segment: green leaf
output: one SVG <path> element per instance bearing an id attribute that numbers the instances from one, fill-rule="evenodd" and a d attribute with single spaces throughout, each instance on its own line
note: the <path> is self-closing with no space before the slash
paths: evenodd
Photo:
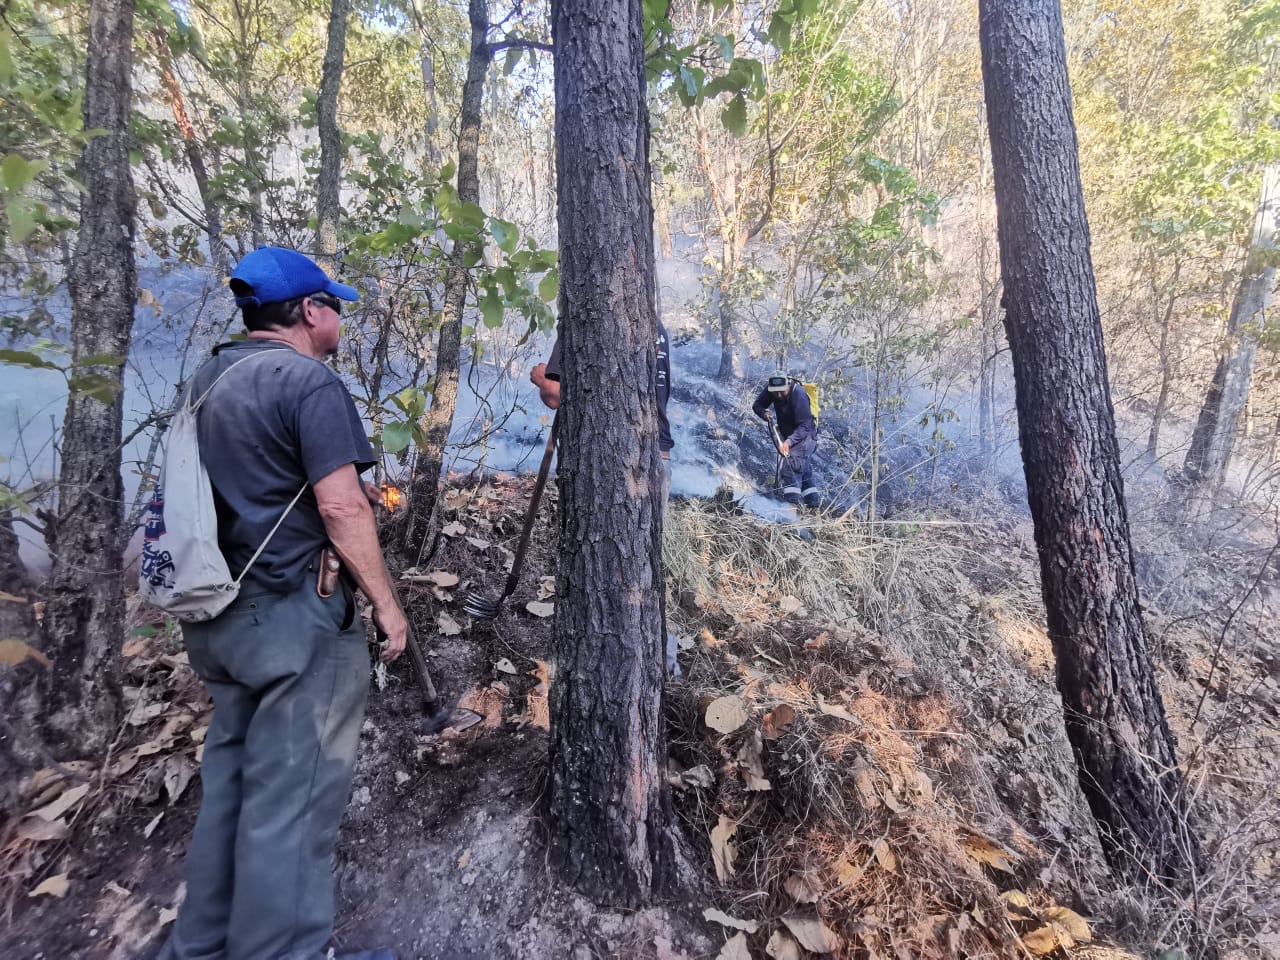
<path id="1" fill-rule="evenodd" d="M 48 161 L 28 161 L 20 155 L 15 153 L 5 154 L 0 164 L 0 180 L 8 192 L 16 192 L 27 186 L 37 175 L 49 166 Z"/>
<path id="2" fill-rule="evenodd" d="M 381 437 L 382 450 L 387 453 L 398 456 L 408 448 L 412 435 L 412 429 L 411 424 L 404 422 L 395 422 L 384 425 Z"/>
<path id="3" fill-rule="evenodd" d="M 716 34 L 714 38 L 719 47 L 722 57 L 727 64 L 732 64 L 734 58 L 735 42 L 733 37 L 722 34 Z"/>
<path id="4" fill-rule="evenodd" d="M 794 0 L 794 5 L 799 18 L 807 17 L 816 14 L 819 8 L 821 0 Z"/>
<path id="5" fill-rule="evenodd" d="M 524 52 L 523 48 L 518 46 L 513 46 L 507 48 L 503 70 L 504 76 L 509 76 L 518 64 Z"/>
<path id="6" fill-rule="evenodd" d="M 23 200 L 15 198 L 6 203 L 6 214 L 9 224 L 9 234 L 15 242 L 21 244 L 26 242 L 38 225 L 32 205 Z"/>
<path id="7" fill-rule="evenodd" d="M 15 73 L 10 44 L 10 32 L 7 26 L 0 25 L 0 84 L 8 85 L 12 80 Z"/>
<path id="8" fill-rule="evenodd" d="M 8 349 L 0 349 L 0 362 L 29 368 L 46 369 L 61 369 L 57 365 L 46 360 L 31 352 Z"/>
<path id="9" fill-rule="evenodd" d="M 746 101 L 740 92 L 733 98 L 728 106 L 721 111 L 720 118 L 722 123 L 727 130 L 737 137 L 746 135 L 747 125 Z"/>
<path id="10" fill-rule="evenodd" d="M 81 359 L 75 362 L 75 367 L 82 367 L 102 365 L 116 367 L 124 366 L 124 358 L 117 355 L 109 354 L 96 354 Z"/>
<path id="11" fill-rule="evenodd" d="M 538 295 L 545 302 L 551 302 L 555 300 L 558 295 L 558 270 L 553 268 L 546 273 L 538 284 Z"/>
<path id="12" fill-rule="evenodd" d="M 495 287 L 487 291 L 485 296 L 481 298 L 478 305 L 483 317 L 483 321 L 486 327 L 491 329 L 499 326 L 503 323 L 504 309 L 503 300 Z"/>
<path id="13" fill-rule="evenodd" d="M 503 251 L 509 255 L 515 253 L 519 240 L 519 229 L 513 224 L 495 217 L 490 220 L 490 231 L 494 240 Z"/>
<path id="14" fill-rule="evenodd" d="M 118 378 L 105 375 L 90 374 L 71 377 L 68 381 L 68 387 L 72 392 L 86 396 L 106 405 L 113 402 L 118 394 L 123 391 L 123 385 Z"/>
<path id="15" fill-rule="evenodd" d="M 130 631 L 129 636 L 134 637 L 146 638 L 156 636 L 159 632 L 157 628 L 153 625 L 143 625 L 134 628 Z"/>
<path id="16" fill-rule="evenodd" d="M 776 11 L 771 18 L 767 33 L 769 41 L 780 51 L 785 53 L 789 49 L 791 42 L 792 21 L 796 15 L 792 12 Z"/>

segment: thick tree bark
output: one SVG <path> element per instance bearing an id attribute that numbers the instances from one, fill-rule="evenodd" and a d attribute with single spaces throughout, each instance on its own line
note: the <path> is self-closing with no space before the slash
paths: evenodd
<path id="1" fill-rule="evenodd" d="M 657 427 L 653 228 L 641 0 L 558 0 L 552 6 L 561 283 L 559 309 L 563 364 L 559 465 L 561 505 L 556 634 L 558 661 L 552 695 L 549 801 L 553 858 L 570 883 L 593 898 L 619 906 L 645 904 L 674 880 L 674 826 L 666 777 L 666 738 L 662 715 L 663 663 L 660 469 Z"/>
<path id="2" fill-rule="evenodd" d="M 205 231 L 214 268 L 220 279 L 230 274 L 229 250 L 224 239 L 220 208 L 212 193 L 203 151 L 187 112 L 185 99 L 169 50 L 168 37 L 163 29 L 157 27 L 152 34 L 152 41 L 160 69 L 162 85 L 169 99 L 171 110 L 184 142 L 187 157 L 201 200 L 205 216 Z"/>
<path id="3" fill-rule="evenodd" d="M 317 125 L 321 151 L 320 167 L 317 182 L 317 225 L 316 244 L 317 262 L 332 273 L 337 252 L 337 233 L 340 214 L 340 189 L 343 152 L 337 112 L 343 69 L 348 21 L 352 0 L 332 0 L 326 51 L 323 62 L 321 84 L 317 99 Z"/>
<path id="4" fill-rule="evenodd" d="M 1097 821 L 1109 860 L 1117 872 L 1140 883 L 1158 876 L 1182 887 L 1192 880 L 1199 861 L 1198 844 L 1190 826 L 1187 797 L 1148 652 L 1135 578 L 1080 176 L 1058 0 L 981 0 L 983 74 L 992 148 L 1007 330 L 1014 363 L 1020 438 L 1041 569 L 1049 632 L 1057 660 L 1057 680 L 1082 787 Z"/>
<path id="5" fill-rule="evenodd" d="M 1264 321 L 1272 299 L 1277 273 L 1275 251 L 1280 234 L 1280 164 L 1271 164 L 1266 171 L 1246 263 L 1228 321 L 1226 353 L 1219 362 L 1201 410 L 1184 466 L 1187 478 L 1207 488 L 1214 488 L 1222 484 L 1234 441 L 1239 418 L 1248 398 L 1258 343 L 1257 334 Z"/>
<path id="6" fill-rule="evenodd" d="M 467 246 L 456 242 L 451 252 L 446 277 L 431 404 L 422 419 L 424 437 L 409 498 L 410 513 L 401 547 L 406 555 L 421 557 L 434 541 L 439 524 L 438 491 L 445 450 L 455 414 L 458 393 L 462 320 L 469 278 L 466 262 Z M 458 152 L 457 193 L 461 203 L 480 203 L 478 164 L 484 85 L 493 54 L 487 40 L 489 26 L 486 0 L 470 0 L 471 45 L 461 107 Z"/>
<path id="7" fill-rule="evenodd" d="M 134 6 L 132 0 L 90 0 L 84 128 L 107 131 L 86 144 L 79 171 L 85 188 L 78 239 L 70 270 L 72 358 L 78 375 L 97 375 L 105 386 L 90 392 L 71 390 L 63 426 L 57 514 L 46 535 L 53 561 L 43 624 L 43 649 L 54 665 L 38 675 L 39 720 L 53 750 L 70 757 L 102 749 L 113 734 L 121 702 L 116 667 L 123 636 L 124 618 L 122 552 L 123 493 L 121 477 L 122 370 L 130 345 L 136 289 L 134 253 L 135 195 L 129 160 L 129 127 Z M 81 363 L 101 357 L 118 358 L 118 363 Z"/>

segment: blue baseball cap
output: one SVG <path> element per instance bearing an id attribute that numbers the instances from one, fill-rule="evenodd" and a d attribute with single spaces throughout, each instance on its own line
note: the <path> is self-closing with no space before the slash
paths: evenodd
<path id="1" fill-rule="evenodd" d="M 252 307 L 287 301 L 317 293 L 323 292 L 348 301 L 358 301 L 359 295 L 355 288 L 331 280 L 323 269 L 310 258 L 294 250 L 263 245 L 241 259 L 231 276 L 230 283 L 237 307 Z"/>

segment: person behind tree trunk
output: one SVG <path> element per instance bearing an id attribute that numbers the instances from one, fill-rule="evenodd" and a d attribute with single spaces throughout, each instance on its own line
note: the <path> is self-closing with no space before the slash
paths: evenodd
<path id="1" fill-rule="evenodd" d="M 338 349 L 341 300 L 358 300 L 356 289 L 333 281 L 310 258 L 291 250 L 263 246 L 242 259 L 229 282 L 249 332 L 246 340 L 220 345 L 192 379 L 192 396 L 204 396 L 197 429 L 217 507 L 219 545 L 232 571 L 248 568 L 237 599 L 213 620 L 182 626 L 189 662 L 212 696 L 215 711 L 203 746 L 201 806 L 186 862 L 187 890 L 161 960 L 212 958 L 321 960 L 332 933 L 334 914 L 332 857 L 337 831 L 349 796 L 369 682 L 369 658 L 364 624 L 357 611 L 352 588 L 360 588 L 372 603 L 372 619 L 387 638 L 381 659 L 394 660 L 405 647 L 408 626 L 381 556 L 373 510 L 378 491 L 358 478 L 376 459 L 354 404 L 338 376 L 322 361 Z M 322 589 L 318 579 L 325 548 L 334 550 L 344 564 L 339 589 Z M 390 949 L 342 955 L 365 960 L 395 960 Z"/>
<path id="2" fill-rule="evenodd" d="M 669 336 L 659 320 L 656 344 L 657 354 L 657 365 L 655 377 L 655 388 L 658 404 L 659 447 L 663 468 L 660 480 L 662 486 L 661 501 L 664 513 L 671 487 L 670 458 L 674 443 L 667 414 L 667 408 L 670 392 L 671 378 Z M 561 345 L 558 337 L 547 362 L 538 364 L 531 370 L 530 380 L 539 390 L 540 397 L 546 406 L 554 410 L 560 406 L 561 376 Z M 668 670 L 676 677 L 681 673 L 676 659 L 677 643 L 674 634 L 669 634 L 667 649 Z"/>
<path id="3" fill-rule="evenodd" d="M 798 505 L 802 502 L 811 508 L 819 505 L 819 491 L 814 482 L 812 467 L 812 455 L 816 446 L 817 426 L 811 411 L 810 398 L 805 388 L 796 389 L 797 381 L 780 372 L 770 378 L 753 405 L 753 412 L 767 423 L 771 421 L 776 410 L 777 426 L 782 442 L 779 451 L 783 458 L 781 473 L 784 497 L 788 502 Z"/>

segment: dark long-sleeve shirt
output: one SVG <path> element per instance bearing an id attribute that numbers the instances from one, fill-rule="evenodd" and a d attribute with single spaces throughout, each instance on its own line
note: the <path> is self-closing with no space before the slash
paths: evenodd
<path id="1" fill-rule="evenodd" d="M 759 417 L 765 420 L 767 409 L 771 406 L 775 409 L 780 434 L 784 442 L 791 446 L 811 437 L 816 438 L 816 425 L 811 411 L 809 395 L 801 385 L 792 383 L 788 395 L 762 390 L 753 406 L 753 412 Z"/>

